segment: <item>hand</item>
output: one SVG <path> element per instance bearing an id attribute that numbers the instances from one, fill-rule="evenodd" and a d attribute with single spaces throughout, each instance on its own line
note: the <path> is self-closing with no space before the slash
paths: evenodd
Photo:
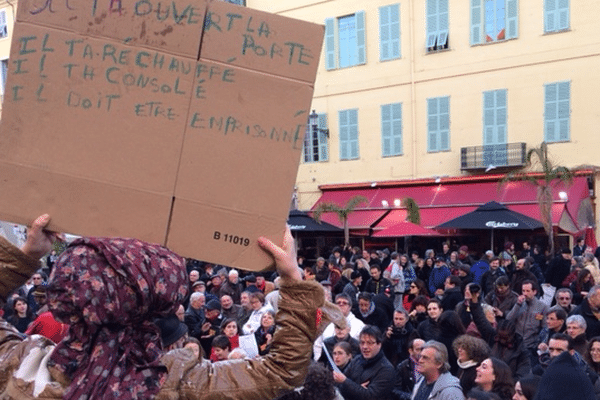
<path id="1" fill-rule="evenodd" d="M 302 281 L 302 275 L 297 263 L 295 244 L 289 226 L 287 226 L 282 247 L 277 246 L 270 240 L 264 237 L 259 237 L 258 242 L 259 246 L 272 257 L 276 265 L 278 273 L 282 280 L 293 281 Z"/>
<path id="2" fill-rule="evenodd" d="M 517 302 L 520 306 L 525 300 L 525 296 L 524 295 L 520 295 L 518 298 Z"/>
<path id="3" fill-rule="evenodd" d="M 272 335 L 270 334 L 266 334 L 265 336 L 266 340 L 266 343 L 267 345 L 271 343 L 272 339 Z"/>
<path id="4" fill-rule="evenodd" d="M 36 219 L 28 230 L 27 233 L 27 239 L 21 250 L 26 254 L 32 258 L 39 259 L 52 250 L 53 241 L 59 237 L 55 234 L 44 230 L 50 221 L 50 217 L 48 214 L 44 214 Z"/>
<path id="5" fill-rule="evenodd" d="M 480 293 L 472 293 L 471 291 L 471 302 L 476 303 L 478 303 L 479 299 L 479 297 Z"/>
<path id="6" fill-rule="evenodd" d="M 363 383 L 362 382 L 361 386 L 366 389 L 367 387 L 370 383 L 370 381 L 367 381 Z"/>
<path id="7" fill-rule="evenodd" d="M 409 313 L 409 317 L 415 317 L 417 314 L 417 310 L 415 309 Z"/>
<path id="8" fill-rule="evenodd" d="M 387 338 L 390 338 L 392 336 L 393 332 L 393 327 L 391 326 L 387 328 L 386 334 Z"/>
<path id="9" fill-rule="evenodd" d="M 501 317 L 503 316 L 503 312 L 499 309 L 495 307 L 493 309 L 494 313 L 497 317 Z"/>
<path id="10" fill-rule="evenodd" d="M 346 376 L 343 373 L 339 372 L 333 371 L 333 377 L 335 382 L 338 383 L 342 383 L 346 380 Z"/>
<path id="11" fill-rule="evenodd" d="M 538 347 L 539 350 L 544 353 L 547 352 L 548 352 L 548 345 L 545 343 L 540 343 Z"/>
<path id="12" fill-rule="evenodd" d="M 444 290 L 440 288 L 441 289 L 437 289 L 435 292 L 435 295 L 442 296 L 444 294 Z"/>
<path id="13" fill-rule="evenodd" d="M 211 326 L 210 322 L 205 322 L 202 326 L 201 328 L 202 332 L 206 332 L 210 330 Z"/>

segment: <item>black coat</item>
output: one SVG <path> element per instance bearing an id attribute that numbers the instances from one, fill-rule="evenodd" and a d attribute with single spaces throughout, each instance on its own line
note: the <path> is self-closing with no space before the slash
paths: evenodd
<path id="1" fill-rule="evenodd" d="M 401 361 L 406 359 L 409 357 L 408 348 L 408 344 L 414 331 L 414 327 L 409 320 L 403 328 L 394 328 L 392 335 L 388 338 L 385 330 L 382 346 L 384 353 L 393 366 L 397 366 Z"/>
<path id="2" fill-rule="evenodd" d="M 586 335 L 588 340 L 595 336 L 600 335 L 600 322 L 595 316 L 592 311 L 587 298 L 585 298 L 580 305 L 575 308 L 570 315 L 581 315 L 585 320 L 587 324 Z"/>
<path id="3" fill-rule="evenodd" d="M 343 397 L 347 400 L 366 400 L 368 399 L 387 400 L 391 399 L 391 395 L 395 379 L 395 371 L 393 367 L 384 355 L 382 350 L 377 355 L 370 359 L 366 359 L 361 355 L 355 356 L 345 370 L 346 380 L 338 386 Z M 369 382 L 366 388 L 361 385 L 366 382 Z"/>
<path id="4" fill-rule="evenodd" d="M 413 370 L 415 366 L 413 361 L 409 357 L 396 366 L 395 373 L 395 382 L 393 390 L 393 396 L 395 400 L 410 400 L 412 392 L 416 383 L 414 379 Z"/>
<path id="5" fill-rule="evenodd" d="M 363 322 L 367 325 L 371 325 L 376 326 L 380 329 L 383 334 L 389 325 L 390 321 L 385 312 L 376 306 L 372 313 L 365 317 L 359 312 L 356 314 L 357 318 Z"/>
<path id="6" fill-rule="evenodd" d="M 559 255 L 552 259 L 548 267 L 546 275 L 546 282 L 557 288 L 561 288 L 563 280 L 565 279 L 570 272 L 571 266 L 571 261 L 562 257 L 562 255 Z"/>

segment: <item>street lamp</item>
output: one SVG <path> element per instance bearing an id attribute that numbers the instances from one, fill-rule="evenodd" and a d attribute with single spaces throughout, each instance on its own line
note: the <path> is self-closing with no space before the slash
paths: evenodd
<path id="1" fill-rule="evenodd" d="M 314 133 L 324 133 L 328 138 L 329 136 L 329 129 L 323 129 L 318 127 L 318 115 L 314 109 L 311 114 L 309 116 L 309 124 L 311 128 L 311 132 Z"/>

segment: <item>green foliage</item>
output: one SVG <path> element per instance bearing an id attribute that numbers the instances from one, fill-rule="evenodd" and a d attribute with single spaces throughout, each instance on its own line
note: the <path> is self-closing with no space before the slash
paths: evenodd
<path id="1" fill-rule="evenodd" d="M 320 203 L 313 211 L 313 218 L 320 223 L 322 214 L 326 212 L 333 212 L 337 214 L 339 221 L 343 224 L 344 228 L 345 244 L 349 245 L 349 230 L 347 224 L 348 217 L 360 204 L 368 204 L 368 198 L 358 195 L 349 199 L 347 203 L 343 207 L 331 202 Z"/>

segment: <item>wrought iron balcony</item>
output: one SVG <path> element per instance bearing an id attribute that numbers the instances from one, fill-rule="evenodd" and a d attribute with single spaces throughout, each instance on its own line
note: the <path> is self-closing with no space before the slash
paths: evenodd
<path id="1" fill-rule="evenodd" d="M 526 143 L 509 143 L 507 144 L 489 145 L 465 147 L 461 148 L 461 170 L 489 170 L 497 168 L 516 168 L 526 165 Z"/>

